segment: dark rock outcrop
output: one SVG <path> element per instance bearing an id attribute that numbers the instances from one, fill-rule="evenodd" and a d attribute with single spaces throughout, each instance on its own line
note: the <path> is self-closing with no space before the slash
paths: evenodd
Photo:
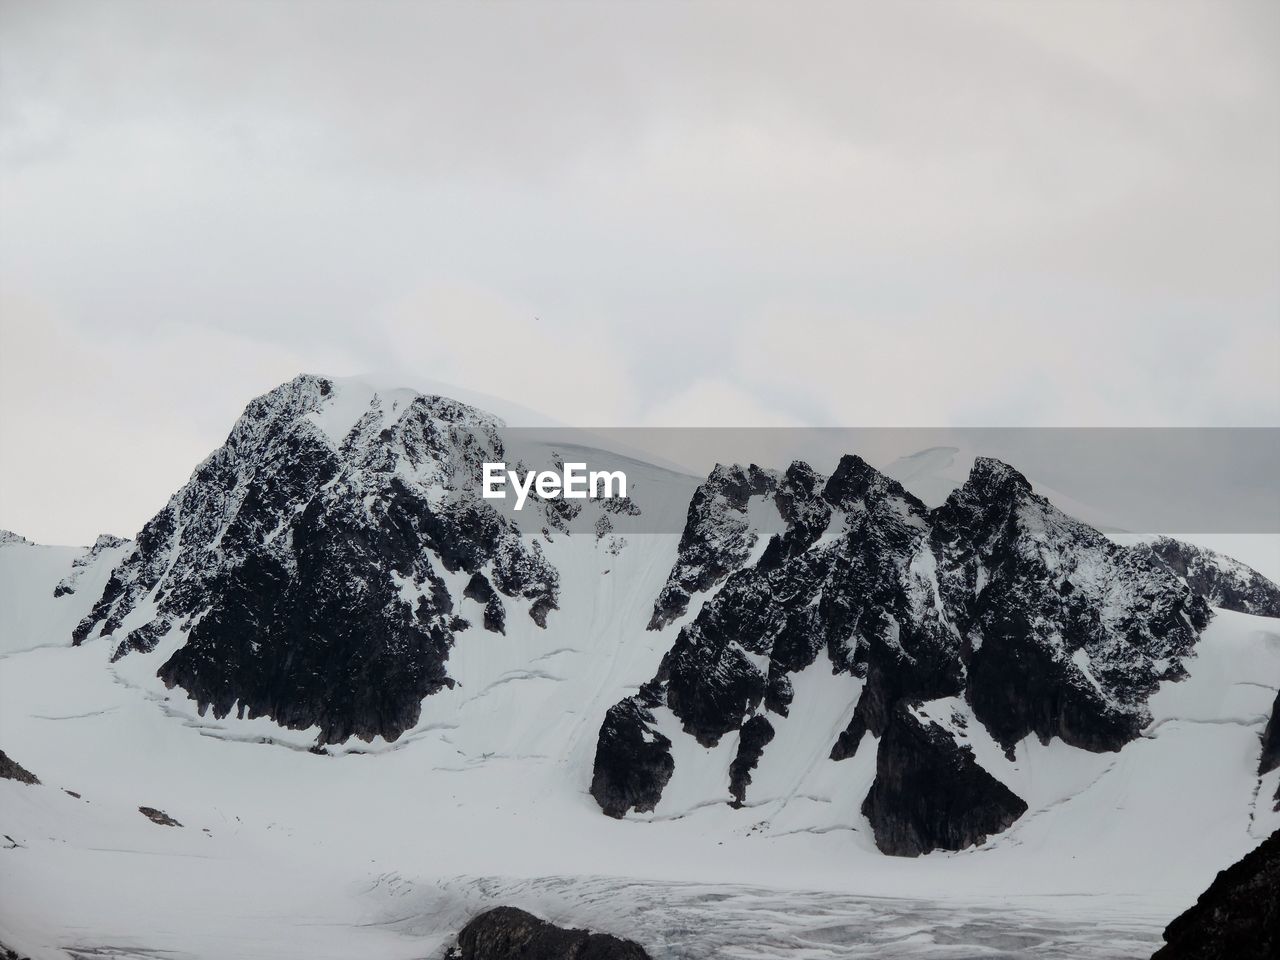
<path id="1" fill-rule="evenodd" d="M 226 441 L 147 525 L 112 574 L 101 598 L 75 632 L 73 642 L 123 633 L 115 657 L 149 652 L 174 624 L 186 640 L 160 667 L 157 674 L 221 718 L 236 708 L 241 716 L 265 716 L 292 728 L 318 727 L 320 745 L 355 737 L 395 739 L 418 720 L 422 698 L 452 684 L 444 663 L 465 621 L 458 617 L 441 571 L 470 573 L 469 596 L 485 595 L 485 627 L 501 631 L 507 618 L 503 598 L 521 599 L 540 626 L 557 604 L 558 576 L 537 545 L 525 543 L 512 525 L 478 497 L 481 462 L 503 457 L 496 421 L 479 411 L 445 398 L 417 395 L 339 394 L 345 387 L 323 378 L 303 375 L 251 403 Z"/>
<path id="2" fill-rule="evenodd" d="M 734 804 L 740 806 L 744 801 L 747 787 L 751 782 L 751 774 L 763 755 L 764 749 L 774 738 L 775 730 L 765 715 L 756 715 L 748 720 L 741 729 L 737 754 L 730 767 L 730 790 Z"/>
<path id="3" fill-rule="evenodd" d="M 1269 773 L 1280 766 L 1280 691 L 1279 690 L 1273 703 L 1271 715 L 1265 728 L 1262 738 L 1262 748 L 1259 765 L 1259 776 Z M 1278 783 L 1274 797 L 1275 809 L 1280 810 L 1280 783 Z"/>
<path id="4" fill-rule="evenodd" d="M 1214 551 L 1166 537 L 1160 537 L 1149 543 L 1141 544 L 1131 549 L 1151 558 L 1177 575 L 1212 606 L 1258 616 L 1280 617 L 1280 587 L 1247 565 Z"/>
<path id="5" fill-rule="evenodd" d="M 167 619 L 161 618 L 148 622 L 129 632 L 116 648 L 111 657 L 111 662 L 115 662 L 132 652 L 148 653 L 155 649 L 160 639 L 171 630 L 172 624 Z"/>
<path id="6" fill-rule="evenodd" d="M 867 731 L 864 719 L 855 712 L 845 730 L 840 733 L 828 757 L 834 761 L 844 760 L 854 756 Z"/>
<path id="7" fill-rule="evenodd" d="M 140 806 L 138 809 L 141 814 L 154 823 L 158 825 L 176 827 L 182 827 L 182 824 L 162 811 L 148 806 Z"/>
<path id="8" fill-rule="evenodd" d="M 464 596 L 484 605 L 483 623 L 485 630 L 505 635 L 505 609 L 497 592 L 487 578 L 481 572 L 475 572 L 464 589 Z"/>
<path id="9" fill-rule="evenodd" d="M 558 927 L 519 909 L 505 906 L 491 909 L 472 919 L 459 934 L 457 943 L 446 955 L 447 960 L 649 960 L 649 955 L 636 943 L 607 934 Z"/>
<path id="10" fill-rule="evenodd" d="M 957 850 L 983 842 L 991 835 L 1005 830 L 1028 809 L 1025 802 L 976 763 L 971 747 L 958 743 L 951 732 L 917 713 L 911 704 L 899 704 L 881 739 L 877 755 L 876 777 L 861 809 L 872 825 L 877 846 L 885 854 L 913 857 L 936 849 Z"/>
<path id="11" fill-rule="evenodd" d="M 40 781 L 36 776 L 9 757 L 0 749 L 0 778 L 13 780 L 22 783 L 32 785 L 39 785 Z"/>
<path id="12" fill-rule="evenodd" d="M 658 693 L 653 685 L 647 685 L 641 692 L 614 705 L 607 713 L 599 733 L 590 792 L 606 815 L 619 818 L 631 809 L 641 812 L 651 811 L 655 807 L 674 771 L 670 739 L 653 728 L 655 719 L 650 707 L 656 706 Z"/>
<path id="13" fill-rule="evenodd" d="M 1264 774 L 1268 773 L 1280 766 L 1280 691 L 1278 691 L 1272 706 L 1272 712 L 1262 738 L 1262 750 L 1259 773 Z"/>
<path id="14" fill-rule="evenodd" d="M 1165 945 L 1154 954 L 1152 960 L 1270 960 L 1280 954 L 1280 830 L 1236 863 L 1218 873 L 1214 881 L 1191 908 L 1172 921 L 1164 931 Z"/>

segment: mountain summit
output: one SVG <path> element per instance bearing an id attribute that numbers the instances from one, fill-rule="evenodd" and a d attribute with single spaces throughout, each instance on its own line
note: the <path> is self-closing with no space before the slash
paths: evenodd
<path id="1" fill-rule="evenodd" d="M 447 398 L 398 391 L 383 394 L 360 385 L 305 374 L 251 402 L 222 445 L 146 526 L 114 572 L 101 598 L 75 631 L 74 642 L 109 636 L 119 657 L 169 647 L 158 673 L 167 684 L 179 686 L 216 715 L 266 716 L 289 728 L 319 727 L 318 744 L 379 736 L 392 741 L 417 721 L 422 698 L 451 683 L 444 664 L 459 633 L 474 626 L 457 608 L 464 595 L 484 606 L 475 625 L 498 631 L 515 608 L 541 625 L 557 604 L 558 578 L 536 543 L 527 543 L 474 492 L 481 462 L 504 457 L 496 419 Z"/>

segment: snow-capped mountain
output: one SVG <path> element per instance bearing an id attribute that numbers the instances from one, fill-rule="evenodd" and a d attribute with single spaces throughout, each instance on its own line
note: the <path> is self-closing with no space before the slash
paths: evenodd
<path id="1" fill-rule="evenodd" d="M 320 745 L 357 736 L 394 738 L 417 721 L 422 699 L 451 682 L 443 666 L 457 633 L 472 625 L 461 611 L 464 597 L 481 607 L 467 612 L 488 630 L 502 631 L 510 601 L 541 626 L 557 601 L 558 577 L 536 543 L 528 544 L 474 493 L 482 461 L 504 457 L 494 418 L 452 400 L 409 393 L 377 394 L 351 385 L 339 393 L 328 379 L 303 376 L 252 402 L 222 447 L 199 466 L 192 478 L 144 528 L 89 614 L 75 629 L 74 643 L 104 636 L 115 644 L 114 658 L 152 651 L 172 637 L 159 675 L 167 684 L 180 686 L 220 718 L 235 708 L 242 716 L 267 716 L 290 728 L 320 727 Z M 463 591 L 451 590 L 445 578 L 466 581 Z"/>
<path id="2" fill-rule="evenodd" d="M 1276 588 L 1244 566 L 1179 543 L 1122 546 L 1041 496 L 1013 466 L 983 457 L 934 505 L 852 453 L 827 476 L 805 466 L 720 465 L 700 482 L 628 457 L 632 489 L 626 503 L 541 501 L 523 524 L 476 495 L 482 461 L 555 465 L 566 450 L 554 437 L 533 443 L 484 411 L 437 395 L 304 375 L 251 402 L 229 436 L 131 542 L 105 535 L 89 548 L 46 547 L 0 535 L 0 749 L 39 784 L 2 777 L 0 943 L 34 958 L 94 955 L 105 943 L 203 957 L 249 957 L 265 941 L 274 956 L 435 956 L 482 906 L 530 906 L 561 924 L 635 940 L 659 959 L 816 942 L 860 893 L 903 898 L 1088 893 L 1142 899 L 1099 921 L 1097 904 L 1019 901 L 1010 922 L 1089 931 L 1123 955 L 1138 955 L 1219 870 L 1279 825 L 1280 633 L 1265 604 Z M 684 529 L 614 535 L 612 522 L 665 510 L 677 499 Z M 745 908 L 721 924 L 708 903 L 758 903 L 777 895 L 768 923 Z M 786 887 L 814 890 L 811 909 L 788 911 Z M 886 929 L 909 930 L 913 907 L 898 907 Z"/>
<path id="3" fill-rule="evenodd" d="M 602 727 L 591 790 L 607 814 L 653 810 L 675 769 L 670 740 L 654 711 L 666 711 L 705 749 L 734 734 L 739 745 L 721 790 L 744 804 L 754 768 L 771 749 L 775 719 L 787 718 L 796 699 L 792 677 L 821 660 L 824 669 L 860 680 L 853 716 L 835 741 L 819 745 L 838 761 L 852 756 L 866 739 L 880 738 L 877 777 L 863 807 L 884 852 L 917 854 L 938 847 L 962 849 L 1009 825 L 1027 806 L 982 769 L 950 728 L 911 705 L 955 697 L 1009 756 L 1028 735 L 1091 750 L 1118 750 L 1151 721 L 1145 700 L 1163 680 L 1177 679 L 1210 615 L 1207 604 L 1179 578 L 1141 552 L 1123 548 L 1039 498 L 1017 470 L 980 457 L 966 482 L 934 511 L 857 456 L 846 456 L 829 479 L 796 462 L 782 475 L 756 469 L 717 469 L 692 502 L 679 556 L 650 623 L 660 627 L 685 610 L 692 594 L 724 582 L 678 635 L 651 683 L 610 711 Z M 751 499 L 774 506 L 788 525 L 754 557 L 750 540 Z"/>

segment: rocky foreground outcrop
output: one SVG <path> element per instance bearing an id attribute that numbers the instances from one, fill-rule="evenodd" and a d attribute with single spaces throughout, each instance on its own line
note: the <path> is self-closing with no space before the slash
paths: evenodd
<path id="1" fill-rule="evenodd" d="M 1164 932 L 1165 945 L 1153 955 L 1152 960 L 1271 960 L 1280 954 L 1280 831 L 1276 831 L 1255 850 L 1219 874 L 1191 908 L 1171 922 Z"/>
<path id="2" fill-rule="evenodd" d="M 649 955 L 636 943 L 605 934 L 558 927 L 519 909 L 504 906 L 489 910 L 470 921 L 459 934 L 457 944 L 446 955 L 447 960 L 650 960 Z"/>

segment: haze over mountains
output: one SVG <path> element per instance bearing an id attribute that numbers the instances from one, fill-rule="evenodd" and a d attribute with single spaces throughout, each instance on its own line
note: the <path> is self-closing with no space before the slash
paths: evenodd
<path id="1" fill-rule="evenodd" d="M 827 475 L 805 463 L 721 466 L 693 485 L 668 468 L 632 460 L 626 501 L 530 501 L 537 523 L 518 526 L 479 496 L 480 463 L 505 459 L 549 468 L 563 451 L 514 438 L 496 416 L 447 398 L 305 374 L 251 402 L 226 439 L 130 542 L 104 536 L 89 548 L 42 547 L 8 534 L 0 544 L 4 660 L 0 661 L 0 748 L 41 784 L 3 780 L 6 884 L 0 942 L 38 958 L 131 940 L 130 949 L 223 957 L 253 955 L 246 930 L 281 956 L 420 956 L 463 926 L 453 920 L 524 878 L 566 877 L 562 889 L 520 888 L 573 924 L 633 938 L 602 905 L 635 878 L 930 898 L 1087 893 L 1087 901 L 1020 903 L 1062 918 L 1125 902 L 1128 914 L 1097 917 L 1097 956 L 1131 954 L 1225 867 L 1280 825 L 1280 769 L 1268 765 L 1262 742 L 1280 686 L 1280 589 L 1244 564 L 1172 539 L 1122 545 L 1056 506 L 1012 465 L 982 456 L 942 500 L 912 493 L 913 481 L 937 485 L 937 472 L 878 471 L 852 451 Z M 682 532 L 622 532 L 672 496 L 688 491 Z M 674 928 L 646 946 L 655 957 L 698 956 Z M 594 900 L 571 893 L 587 879 L 600 886 Z M 171 884 L 144 865 L 161 857 Z"/>

